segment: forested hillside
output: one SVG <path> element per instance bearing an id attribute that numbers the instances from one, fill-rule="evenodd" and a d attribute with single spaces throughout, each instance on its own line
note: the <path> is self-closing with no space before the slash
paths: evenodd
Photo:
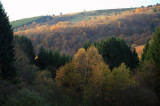
<path id="1" fill-rule="evenodd" d="M 19 27 L 15 33 L 17 35 L 22 35 L 26 36 L 32 40 L 34 47 L 37 52 L 40 48 L 42 46 L 49 49 L 53 50 L 58 50 L 62 52 L 63 53 L 71 54 L 73 55 L 86 41 L 91 41 L 91 42 L 106 38 L 112 36 L 123 38 L 127 43 L 129 46 L 134 47 L 145 44 L 146 39 L 151 39 L 151 37 L 156 28 L 159 24 L 160 20 L 160 8 L 159 4 L 151 7 L 144 7 L 133 9 L 127 9 L 107 10 L 103 10 L 88 12 L 84 12 L 71 15 L 52 16 L 52 18 L 48 19 L 49 21 L 44 23 L 34 22 L 31 24 Z M 83 16 L 84 21 L 76 22 L 71 22 L 76 19 L 72 18 L 74 17 L 79 17 Z M 86 16 L 90 18 L 86 19 L 85 18 Z"/>
<path id="2" fill-rule="evenodd" d="M 159 106 L 160 104 L 160 34 L 160 5 L 158 4 L 153 6 L 127 9 L 123 9 L 101 10 L 64 15 L 54 16 L 47 16 L 37 17 L 16 21 L 17 23 L 13 27 L 11 24 L 0 1 L 0 106 Z"/>

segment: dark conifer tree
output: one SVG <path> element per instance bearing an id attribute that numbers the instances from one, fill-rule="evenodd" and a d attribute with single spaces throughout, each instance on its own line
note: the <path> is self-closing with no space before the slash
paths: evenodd
<path id="1" fill-rule="evenodd" d="M 149 58 L 150 56 L 151 58 L 157 66 L 158 67 L 158 71 L 154 72 L 156 73 L 156 77 L 155 81 L 156 79 L 155 84 L 155 91 L 159 98 L 160 100 L 160 26 L 157 28 L 152 41 L 149 48 L 147 56 L 148 54 Z"/>
<path id="2" fill-rule="evenodd" d="M 124 40 L 118 38 L 113 37 L 109 38 L 105 40 L 103 40 L 99 42 L 95 42 L 92 44 L 98 49 L 100 54 L 101 54 L 103 58 L 107 65 L 108 64 L 110 68 L 110 69 L 114 69 L 112 68 L 117 67 L 123 62 L 130 68 L 133 69 L 138 66 L 139 61 L 137 53 L 134 51 L 132 52 L 130 47 L 126 44 Z M 87 43 L 82 47 L 89 48 L 90 45 L 92 45 Z"/>
<path id="3" fill-rule="evenodd" d="M 54 51 L 53 53 L 50 49 L 49 51 L 45 49 L 42 47 L 41 47 L 38 54 L 38 58 L 36 62 L 37 66 L 38 66 L 42 69 L 48 69 L 49 66 L 54 66 L 54 68 L 58 68 L 71 60 L 72 60 L 72 57 L 68 55 L 63 54 L 61 55 L 59 51 Z"/>
<path id="4" fill-rule="evenodd" d="M 160 28 L 159 26 L 156 30 L 155 34 L 154 35 L 152 43 L 151 41 L 151 46 L 149 51 L 147 52 L 150 52 L 152 56 L 153 59 L 159 68 L 160 68 Z"/>
<path id="5" fill-rule="evenodd" d="M 138 66 L 139 60 L 138 56 L 135 49 L 134 49 L 132 53 L 131 60 L 131 69 L 132 69 Z"/>
<path id="6" fill-rule="evenodd" d="M 24 36 L 15 36 L 14 39 L 15 37 L 15 41 L 23 52 L 27 55 L 31 63 L 35 63 L 35 60 L 34 62 L 35 58 L 35 53 L 34 48 L 32 44 L 31 40 Z"/>
<path id="7" fill-rule="evenodd" d="M 11 25 L 10 24 L 9 20 L 1 3 L 0 1 L 0 76 L 2 79 L 6 79 L 13 80 L 16 76 L 16 72 L 14 66 L 14 54 L 15 56 L 14 52 L 13 37 L 13 30 Z"/>
<path id="8" fill-rule="evenodd" d="M 140 71 L 146 61 L 150 61 L 151 59 L 151 53 L 149 52 L 150 50 L 149 40 L 147 40 L 143 49 L 143 54 L 142 52 L 140 62 L 139 67 Z"/>
<path id="9" fill-rule="evenodd" d="M 49 49 L 48 56 L 48 62 L 49 64 L 53 64 L 54 60 L 53 52 L 50 50 Z"/>
<path id="10" fill-rule="evenodd" d="M 83 46 L 83 47 L 86 51 L 91 45 L 91 42 L 89 41 L 87 42 L 85 42 Z"/>
<path id="11" fill-rule="evenodd" d="M 53 64 L 57 67 L 61 66 L 60 65 L 60 53 L 56 50 L 55 52 L 54 50 L 53 56 L 53 60 L 54 60 Z"/>
<path id="12" fill-rule="evenodd" d="M 42 46 L 39 51 L 38 56 L 37 64 L 41 69 L 45 69 L 47 67 L 48 63 L 48 53 Z"/>
<path id="13" fill-rule="evenodd" d="M 141 56 L 141 61 L 144 62 L 148 57 L 147 58 L 147 54 L 149 47 L 149 40 L 147 40 L 145 44 L 145 46 L 143 50 L 143 52 Z"/>

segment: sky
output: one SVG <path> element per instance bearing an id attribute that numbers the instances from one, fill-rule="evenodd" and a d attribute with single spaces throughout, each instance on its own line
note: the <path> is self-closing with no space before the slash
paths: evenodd
<path id="1" fill-rule="evenodd" d="M 36 16 L 47 15 L 54 15 L 52 14 L 59 15 L 61 11 L 62 13 L 62 14 L 78 12 L 80 12 L 84 10 L 88 11 L 92 10 L 107 9 L 127 8 L 134 7 L 141 7 L 142 5 L 144 6 L 153 5 L 157 3 L 160 3 L 160 0 L 0 0 L 6 12 L 9 17 L 9 20 L 12 21 L 20 19 L 32 17 Z"/>

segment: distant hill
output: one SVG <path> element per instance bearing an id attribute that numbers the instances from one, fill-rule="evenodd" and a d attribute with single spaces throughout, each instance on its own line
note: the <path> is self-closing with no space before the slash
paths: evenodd
<path id="1" fill-rule="evenodd" d="M 53 16 L 40 16 L 28 18 L 18 20 L 14 21 L 11 22 L 11 23 L 14 28 L 23 27 L 24 25 L 28 25 L 33 23 L 34 22 L 38 23 L 38 24 L 42 23 L 40 24 L 46 23 L 51 24 L 55 24 L 61 21 L 79 22 L 85 20 L 91 19 L 92 18 L 96 18 L 101 16 L 102 17 L 108 15 L 108 16 L 117 14 L 121 14 L 124 11 L 133 10 L 136 8 L 127 8 L 123 9 L 115 9 L 99 10 L 89 11 L 81 12 L 70 14 L 61 15 Z"/>
<path id="2" fill-rule="evenodd" d="M 116 14 L 120 14 L 125 11 L 130 11 L 136 9 L 134 8 L 126 8 L 122 9 L 113 9 L 99 10 L 88 11 L 76 13 L 70 14 L 67 15 L 73 16 L 71 17 L 73 18 L 68 21 L 75 22 L 79 22 L 84 20 L 95 19 L 98 17 L 102 17 L 115 15 Z"/>
<path id="3" fill-rule="evenodd" d="M 133 48 L 140 45 L 144 45 L 146 40 L 151 38 L 154 32 L 156 27 L 159 26 L 160 22 L 160 5 L 153 5 L 155 6 L 145 7 L 136 8 L 118 9 L 98 10 L 92 11 L 88 11 L 70 14 L 61 15 L 55 16 L 44 16 L 40 18 L 30 21 L 26 24 L 22 24 L 18 26 L 14 29 L 16 35 L 23 35 L 29 37 L 32 41 L 36 51 L 38 51 L 41 46 L 53 50 L 58 50 L 62 52 L 63 53 L 72 54 L 72 55 L 87 41 L 92 41 L 90 42 L 98 41 L 104 39 L 108 37 L 114 36 L 122 38 Z"/>

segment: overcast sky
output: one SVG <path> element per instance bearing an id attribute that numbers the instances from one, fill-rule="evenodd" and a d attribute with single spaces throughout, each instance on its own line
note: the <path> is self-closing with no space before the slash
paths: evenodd
<path id="1" fill-rule="evenodd" d="M 84 10 L 85 9 L 86 11 L 93 10 L 104 9 L 123 8 L 137 7 L 151 5 L 158 3 L 160 3 L 160 0 L 0 0 L 2 3 L 8 16 L 11 21 L 19 19 L 31 17 L 36 16 L 45 15 L 49 15 L 56 14 L 54 15 L 60 14 L 61 11 L 63 14 L 68 13 L 80 12 Z"/>

